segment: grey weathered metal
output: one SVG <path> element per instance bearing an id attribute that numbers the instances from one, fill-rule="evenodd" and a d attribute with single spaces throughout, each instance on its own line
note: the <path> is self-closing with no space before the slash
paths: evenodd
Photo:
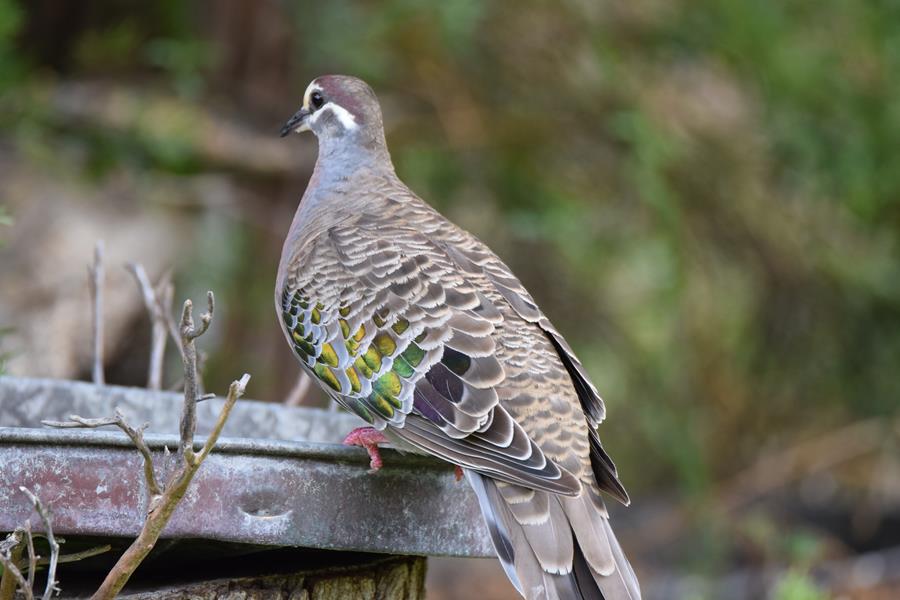
<path id="1" fill-rule="evenodd" d="M 360 422 L 350 415 L 247 401 L 237 404 L 215 451 L 204 464 L 162 536 L 166 538 L 196 538 L 258 544 L 406 554 L 465 556 L 494 556 L 474 497 L 466 484 L 456 482 L 449 466 L 428 458 L 385 451 L 385 467 L 375 474 L 368 473 L 366 452 L 334 443 Z M 138 453 L 124 434 L 115 431 L 38 429 L 40 419 L 62 419 L 73 413 L 85 416 L 109 416 L 118 405 L 134 424 L 150 421 L 150 431 L 176 432 L 181 400 L 177 394 L 73 382 L 0 377 L 0 531 L 14 529 L 32 512 L 17 486 L 26 485 L 52 507 L 55 530 L 62 535 L 133 536 L 140 530 L 146 497 Z M 175 433 L 145 435 L 159 468 L 166 468 L 164 449 L 178 447 Z M 198 438 L 209 430 L 222 400 L 211 400 L 198 405 Z"/>

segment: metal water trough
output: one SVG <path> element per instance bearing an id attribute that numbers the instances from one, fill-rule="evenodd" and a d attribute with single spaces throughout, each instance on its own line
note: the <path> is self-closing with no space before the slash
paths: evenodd
<path id="1" fill-rule="evenodd" d="M 204 463 L 163 534 L 163 538 L 272 547 L 294 547 L 403 555 L 482 557 L 494 555 L 474 497 L 465 482 L 456 482 L 451 467 L 436 460 L 385 450 L 383 470 L 369 474 L 366 452 L 339 444 L 346 432 L 362 423 L 354 415 L 240 400 L 233 411 L 216 448 Z M 13 530 L 32 514 L 32 508 L 17 488 L 25 485 L 51 507 L 55 533 L 71 538 L 132 538 L 139 532 L 147 506 L 140 455 L 122 432 L 102 430 L 54 430 L 40 426 L 41 419 L 66 419 L 72 413 L 87 417 L 109 416 L 119 406 L 132 424 L 150 423 L 146 437 L 159 469 L 181 458 L 178 454 L 165 455 L 165 448 L 176 449 L 181 402 L 180 394 L 66 381 L 0 377 L 0 532 Z M 218 414 L 223 400 L 215 399 L 198 404 L 198 440 L 202 441 Z"/>

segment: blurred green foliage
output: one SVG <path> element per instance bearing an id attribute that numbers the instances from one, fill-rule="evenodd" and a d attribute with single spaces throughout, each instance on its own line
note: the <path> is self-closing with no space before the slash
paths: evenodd
<path id="1" fill-rule="evenodd" d="M 897 109 L 900 24 L 894 3 L 718 2 L 563 3 L 522 2 L 513 12 L 500 6 L 462 0 L 429 7 L 401 0 L 377 5 L 343 2 L 296 5 L 299 53 L 308 72 L 348 71 L 364 75 L 380 92 L 419 99 L 423 115 L 395 117 L 390 139 L 398 169 L 415 190 L 499 248 L 584 356 L 609 402 L 614 420 L 602 430 L 611 448 L 638 447 L 644 484 L 673 478 L 694 492 L 796 428 L 826 427 L 848 419 L 895 412 L 900 383 L 889 368 L 900 361 L 900 293 L 897 262 L 900 113 Z"/>
<path id="2" fill-rule="evenodd" d="M 0 92 L 10 86 L 21 74 L 23 66 L 14 46 L 14 37 L 21 26 L 22 20 L 22 13 L 15 0 L 0 0 Z"/>
<path id="3" fill-rule="evenodd" d="M 808 576 L 798 572 L 792 571 L 782 578 L 779 582 L 776 588 L 773 596 L 774 600 L 827 600 L 828 595 L 813 583 Z"/>

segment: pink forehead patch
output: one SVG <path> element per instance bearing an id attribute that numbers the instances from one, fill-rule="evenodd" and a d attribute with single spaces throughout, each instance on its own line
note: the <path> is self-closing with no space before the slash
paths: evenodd
<path id="1" fill-rule="evenodd" d="M 364 122 L 364 116 L 360 104 L 360 95 L 365 93 L 360 81 L 350 77 L 337 75 L 326 75 L 318 78 L 314 82 L 321 90 L 326 99 L 342 107 L 353 115 L 357 122 Z"/>

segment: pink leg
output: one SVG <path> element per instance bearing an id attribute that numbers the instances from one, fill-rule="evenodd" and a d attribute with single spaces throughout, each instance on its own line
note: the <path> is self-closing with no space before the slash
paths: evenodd
<path id="1" fill-rule="evenodd" d="M 387 438 L 379 431 L 371 427 L 358 427 L 350 432 L 343 441 L 343 444 L 353 446 L 360 446 L 366 450 L 370 458 L 370 468 L 373 472 L 379 470 L 383 465 L 378 446 L 379 443 L 388 443 Z"/>
<path id="2" fill-rule="evenodd" d="M 464 476 L 463 470 L 461 466 L 457 465 L 456 464 L 454 472 L 456 481 L 458 482 L 462 480 Z"/>

